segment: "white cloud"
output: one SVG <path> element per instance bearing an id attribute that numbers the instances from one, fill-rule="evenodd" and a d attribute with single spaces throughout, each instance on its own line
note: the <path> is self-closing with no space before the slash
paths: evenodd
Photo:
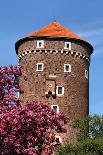
<path id="1" fill-rule="evenodd" d="M 93 57 L 95 57 L 103 55 L 103 22 L 101 21 L 96 21 L 98 22 L 91 23 L 84 25 L 81 26 L 81 29 L 78 29 L 80 30 L 76 33 L 78 34 L 85 40 L 93 45 L 94 49 L 94 52 Z"/>
<path id="2" fill-rule="evenodd" d="M 103 28 L 98 28 L 100 29 L 97 28 L 92 30 L 87 30 L 84 32 L 79 33 L 79 35 L 87 38 L 87 37 L 91 38 L 89 37 L 95 37 L 99 35 L 102 35 L 103 33 Z"/>

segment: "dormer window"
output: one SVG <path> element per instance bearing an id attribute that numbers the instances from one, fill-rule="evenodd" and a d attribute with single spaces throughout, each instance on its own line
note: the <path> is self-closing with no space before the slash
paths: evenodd
<path id="1" fill-rule="evenodd" d="M 43 63 L 37 63 L 37 67 L 36 71 L 43 71 Z"/>
<path id="2" fill-rule="evenodd" d="M 44 48 L 44 40 L 38 40 L 37 42 L 37 46 L 35 47 L 40 48 Z"/>
<path id="3" fill-rule="evenodd" d="M 64 72 L 71 72 L 71 65 L 69 64 L 64 64 Z"/>
<path id="4" fill-rule="evenodd" d="M 71 42 L 65 42 L 64 50 L 65 49 L 71 50 Z"/>

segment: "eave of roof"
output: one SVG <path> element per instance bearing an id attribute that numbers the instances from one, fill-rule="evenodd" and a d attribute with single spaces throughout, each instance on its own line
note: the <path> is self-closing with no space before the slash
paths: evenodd
<path id="1" fill-rule="evenodd" d="M 63 26 L 57 22 L 53 22 L 48 25 L 44 27 L 39 30 L 32 33 L 26 36 L 26 38 L 30 38 L 36 36 L 43 36 L 58 37 L 65 37 L 72 38 L 81 39 L 79 36 L 72 32 L 68 29 Z"/>
<path id="2" fill-rule="evenodd" d="M 92 45 L 85 41 L 80 37 L 66 28 L 62 26 L 62 25 L 57 22 L 53 22 L 48 25 L 44 27 L 39 30 L 32 33 L 21 39 L 17 41 L 15 45 L 16 53 L 18 53 L 17 50 L 19 45 L 23 42 L 27 40 L 36 39 L 37 37 L 37 39 L 41 38 L 46 39 L 54 39 L 52 38 L 57 39 L 65 39 L 78 40 L 78 41 L 83 43 L 89 46 L 91 53 L 91 54 L 93 53 L 93 49 Z"/>

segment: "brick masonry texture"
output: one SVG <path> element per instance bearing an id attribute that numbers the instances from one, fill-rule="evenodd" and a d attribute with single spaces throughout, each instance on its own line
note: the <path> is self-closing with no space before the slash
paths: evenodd
<path id="1" fill-rule="evenodd" d="M 50 52 L 45 53 L 45 52 L 39 53 L 41 52 L 38 52 L 34 53 L 30 53 L 21 58 L 19 62 L 22 71 L 22 75 L 20 78 L 19 82 L 21 89 L 20 99 L 22 100 L 24 104 L 29 100 L 34 100 L 41 101 L 45 103 L 50 105 L 54 104 L 58 104 L 61 112 L 64 112 L 70 119 L 70 121 L 80 118 L 85 118 L 88 116 L 89 102 L 89 81 L 90 80 L 85 77 L 85 70 L 89 70 L 89 63 L 88 63 L 84 60 L 79 58 L 79 57 L 72 56 L 71 54 L 62 53 L 58 52 L 58 53 L 54 52 L 50 53 Z M 63 86 L 64 88 L 64 95 L 59 97 L 60 96 L 56 96 L 54 99 L 51 95 L 48 99 L 45 94 L 46 91 L 47 93 L 46 81 L 48 80 L 54 80 L 56 84 L 56 86 Z M 64 50 L 65 41 L 71 41 L 69 40 L 53 40 L 45 39 L 44 42 L 44 48 L 40 50 Z M 37 40 L 35 39 L 31 39 L 33 40 L 24 41 L 18 48 L 18 56 L 24 52 L 24 51 L 37 50 L 36 45 Z M 76 41 L 72 41 L 71 50 L 72 51 L 80 52 L 81 53 L 89 58 L 90 57 L 90 53 L 89 48 L 84 45 L 79 43 Z M 76 142 L 76 134 L 77 130 L 72 128 L 69 123 L 68 125 L 68 133 L 67 131 L 68 136 L 69 140 L 72 144 Z M 44 65 L 44 70 L 41 72 L 36 71 L 37 65 L 37 63 L 43 63 Z M 64 64 L 71 64 L 71 72 L 69 73 L 65 73 L 64 70 Z M 60 136 L 65 139 L 66 135 L 64 134 Z M 49 75 L 56 75 L 56 77 L 49 77 Z M 25 76 L 27 76 L 27 80 L 26 81 Z"/>
<path id="2" fill-rule="evenodd" d="M 78 42 L 68 40 L 62 41 L 50 40 L 45 40 L 44 44 L 44 48 L 42 49 L 49 50 L 54 50 L 52 49 L 57 50 L 55 49 L 60 50 L 64 50 L 65 42 L 66 41 L 68 42 L 69 41 L 72 43 L 72 51 L 75 51 L 80 52 L 86 56 L 88 57 L 90 56 L 90 52 L 89 48 L 85 46 L 85 45 Z M 22 54 L 24 50 L 25 51 L 32 50 L 36 49 L 37 51 L 36 46 L 36 44 L 37 40 L 28 40 L 30 41 L 25 41 L 24 43 L 19 46 L 18 51 L 18 55 Z"/>

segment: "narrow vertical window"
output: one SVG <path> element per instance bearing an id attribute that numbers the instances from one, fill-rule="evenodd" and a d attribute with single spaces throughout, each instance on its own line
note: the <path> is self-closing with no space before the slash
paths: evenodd
<path id="1" fill-rule="evenodd" d="M 71 42 L 65 42 L 64 50 L 65 49 L 71 50 Z"/>
<path id="2" fill-rule="evenodd" d="M 43 71 L 43 63 L 37 63 L 37 67 L 36 71 Z"/>
<path id="3" fill-rule="evenodd" d="M 69 64 L 64 64 L 64 72 L 71 72 L 71 65 Z"/>
<path id="4" fill-rule="evenodd" d="M 20 94 L 21 93 L 17 92 L 17 96 L 19 99 Z"/>
<path id="5" fill-rule="evenodd" d="M 64 87 L 60 86 L 57 86 L 57 88 L 56 92 L 57 96 L 60 96 L 64 94 Z"/>
<path id="6" fill-rule="evenodd" d="M 88 76 L 88 70 L 85 70 L 85 77 L 88 79 L 89 74 Z"/>
<path id="7" fill-rule="evenodd" d="M 62 94 L 62 87 L 58 87 L 58 94 Z"/>
<path id="8" fill-rule="evenodd" d="M 38 40 L 37 42 L 37 46 L 35 47 L 40 48 L 44 48 L 44 40 Z"/>

